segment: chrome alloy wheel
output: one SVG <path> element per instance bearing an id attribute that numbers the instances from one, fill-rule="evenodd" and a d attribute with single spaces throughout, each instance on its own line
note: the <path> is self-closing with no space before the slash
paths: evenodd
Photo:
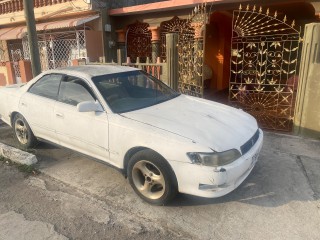
<path id="1" fill-rule="evenodd" d="M 18 139 L 21 144 L 27 144 L 28 142 L 28 130 L 26 125 L 22 119 L 17 119 L 15 123 L 15 133 Z"/>
<path id="2" fill-rule="evenodd" d="M 150 162 L 145 160 L 140 160 L 133 166 L 132 173 L 132 179 L 135 186 L 140 193 L 147 198 L 152 199 L 157 199 L 161 198 L 165 191 L 165 180 L 163 175 L 157 166 Z"/>

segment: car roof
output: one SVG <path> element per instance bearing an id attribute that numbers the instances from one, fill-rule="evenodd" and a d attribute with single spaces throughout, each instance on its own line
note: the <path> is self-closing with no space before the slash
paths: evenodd
<path id="1" fill-rule="evenodd" d="M 82 77 L 92 78 L 92 77 L 104 75 L 118 73 L 132 71 L 137 71 L 138 69 L 131 67 L 116 65 L 85 65 L 81 66 L 73 66 L 55 69 L 44 72 L 45 73 L 61 73 L 71 75 L 84 76 Z"/>

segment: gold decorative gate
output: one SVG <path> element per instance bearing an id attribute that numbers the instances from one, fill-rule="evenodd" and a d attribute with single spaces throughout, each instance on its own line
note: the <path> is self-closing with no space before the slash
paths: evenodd
<path id="1" fill-rule="evenodd" d="M 203 97 L 203 78 L 204 48 L 203 35 L 208 18 L 206 8 L 206 4 L 202 4 L 195 8 L 192 13 L 187 20 L 185 28 L 181 31 L 179 35 L 178 52 L 179 74 L 178 85 L 178 90 L 182 93 L 190 95 L 199 97 Z"/>
<path id="2" fill-rule="evenodd" d="M 174 33 L 183 34 L 186 28 L 190 28 L 190 25 L 189 25 L 187 20 L 185 19 L 180 19 L 179 17 L 175 16 L 171 19 L 172 20 L 162 22 L 160 25 L 161 43 L 161 49 L 160 56 L 163 61 L 166 61 L 166 34 L 169 33 Z"/>
<path id="3" fill-rule="evenodd" d="M 300 32 L 294 28 L 296 22 L 287 23 L 287 16 L 278 16 L 277 12 L 271 15 L 269 9 L 264 12 L 261 7 L 258 11 L 255 6 L 251 9 L 249 5 L 244 10 L 240 4 L 239 10 L 233 12 L 233 30 L 231 60 L 231 71 L 229 91 L 229 99 L 231 103 L 239 107 L 253 115 L 258 121 L 260 127 L 267 129 L 286 131 L 290 131 L 292 127 L 292 122 L 294 115 L 294 106 L 297 88 L 298 78 L 296 70 L 297 69 L 300 38 Z"/>

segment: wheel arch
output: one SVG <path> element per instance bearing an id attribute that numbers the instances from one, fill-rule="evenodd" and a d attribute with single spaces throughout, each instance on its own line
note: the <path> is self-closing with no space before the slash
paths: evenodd
<path id="1" fill-rule="evenodd" d="M 19 114 L 25 119 L 27 123 L 33 134 L 34 134 L 33 128 L 31 127 L 28 121 L 25 117 L 24 115 L 17 111 L 13 111 L 10 115 L 10 119 L 11 127 L 15 127 L 13 126 L 14 124 L 13 122 L 16 115 Z"/>
<path id="2" fill-rule="evenodd" d="M 12 128 L 13 126 L 13 122 L 14 118 L 17 114 L 21 114 L 20 115 L 22 114 L 17 111 L 13 111 L 10 115 L 10 121 Z"/>
<path id="3" fill-rule="evenodd" d="M 150 148 L 146 147 L 138 146 L 139 147 L 134 147 L 128 150 L 125 155 L 123 165 L 123 173 L 126 178 L 127 176 L 127 170 L 128 164 L 132 156 L 137 153 L 144 150 L 149 150 L 160 156 L 166 163 L 170 168 L 174 178 L 175 178 L 176 183 L 178 184 L 178 181 L 175 173 L 171 165 L 166 158 L 164 158 L 161 154 L 154 150 Z"/>

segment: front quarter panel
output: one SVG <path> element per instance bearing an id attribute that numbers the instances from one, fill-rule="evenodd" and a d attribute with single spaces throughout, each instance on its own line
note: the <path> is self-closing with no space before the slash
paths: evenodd
<path id="1" fill-rule="evenodd" d="M 190 139 L 178 135 L 134 120 L 129 119 L 118 114 L 108 114 L 109 124 L 109 139 L 110 161 L 117 167 L 123 170 L 125 154 L 131 149 L 137 147 L 142 147 L 152 149 L 164 157 L 171 166 L 171 161 L 184 162 L 190 162 L 190 161 L 186 154 L 189 151 L 207 152 L 212 150 L 195 143 Z"/>

